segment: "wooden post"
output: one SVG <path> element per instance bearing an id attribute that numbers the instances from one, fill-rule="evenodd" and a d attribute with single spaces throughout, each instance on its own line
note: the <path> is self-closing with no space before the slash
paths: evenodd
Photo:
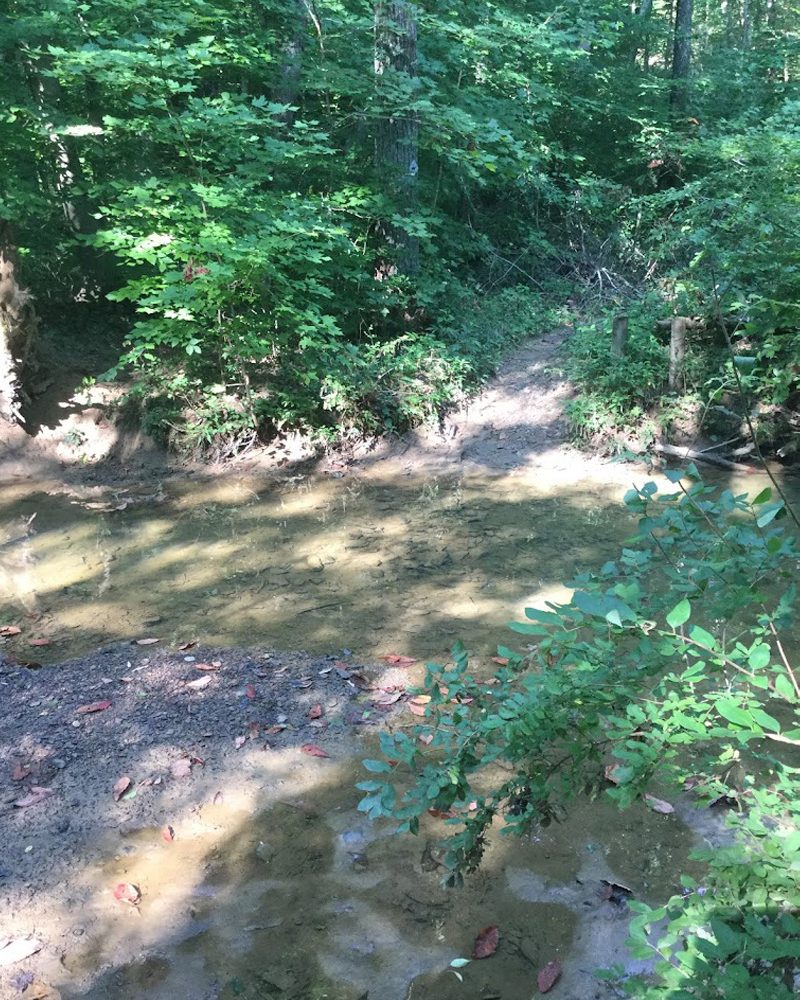
<path id="1" fill-rule="evenodd" d="M 628 315 L 618 315 L 613 319 L 612 336 L 612 344 L 611 353 L 613 358 L 621 358 L 625 356 L 628 337 Z"/>
<path id="2" fill-rule="evenodd" d="M 682 387 L 684 374 L 687 321 L 686 317 L 673 317 L 671 321 L 671 332 L 668 385 L 671 391 L 679 391 Z"/>

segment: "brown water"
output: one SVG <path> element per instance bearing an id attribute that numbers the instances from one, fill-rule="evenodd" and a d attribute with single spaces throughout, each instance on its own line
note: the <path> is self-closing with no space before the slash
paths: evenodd
<path id="1" fill-rule="evenodd" d="M 348 758 L 320 772 L 290 750 L 230 775 L 231 793 L 179 817 L 182 836 L 166 846 L 156 830 L 111 830 L 99 849 L 101 860 L 78 875 L 77 912 L 52 915 L 71 946 L 63 974 L 52 975 L 66 997 L 281 999 L 294 1000 L 446 1000 L 469 997 L 527 1000 L 534 994 L 536 970 L 557 957 L 566 971 L 553 996 L 578 1000 L 598 996 L 593 968 L 625 959 L 625 915 L 598 898 L 601 878 L 619 881 L 654 903 L 672 892 L 696 835 L 676 817 L 635 809 L 621 815 L 604 802 L 579 802 L 568 820 L 523 843 L 495 836 L 482 870 L 458 893 L 441 889 L 436 842 L 446 832 L 441 822 L 429 819 L 420 838 L 390 836 L 391 828 L 371 826 L 355 811 L 358 759 L 367 751 L 354 745 Z M 651 477 L 619 466 L 605 466 L 601 476 L 578 469 L 499 476 L 302 479 L 277 485 L 239 476 L 152 486 L 91 499 L 45 492 L 40 485 L 6 487 L 0 494 L 0 624 L 18 624 L 23 631 L 4 646 L 18 657 L 53 663 L 111 641 L 155 637 L 168 644 L 188 641 L 334 652 L 348 646 L 362 660 L 392 651 L 426 659 L 442 657 L 457 637 L 486 659 L 510 636 L 503 626 L 529 606 L 565 595 L 562 581 L 609 558 L 634 526 L 620 502 L 626 487 Z M 494 959 L 465 965 L 460 982 L 447 965 L 454 957 L 468 957 L 477 931 L 493 922 L 501 926 L 501 950 Z M 144 893 L 141 915 L 121 913 L 107 886 L 121 880 L 137 883 Z M 736 491 L 758 491 L 764 482 L 756 476 L 728 482 Z M 69 987 L 92 980 L 89 994 Z"/>
<path id="2" fill-rule="evenodd" d="M 554 493 L 553 484 L 519 477 L 428 480 L 411 477 L 392 482 L 352 479 L 292 482 L 275 487 L 240 478 L 153 487 L 145 498 L 131 490 L 94 502 L 40 492 L 35 487 L 6 489 L 0 495 L 0 623 L 21 625 L 24 633 L 8 645 L 17 654 L 50 663 L 114 640 L 153 636 L 170 643 L 197 640 L 213 644 L 260 645 L 327 653 L 347 646 L 362 658 L 395 651 L 422 658 L 443 656 L 457 637 L 480 653 L 491 653 L 504 636 L 504 625 L 535 601 L 562 593 L 561 582 L 615 550 L 632 525 L 619 504 L 625 481 L 601 489 L 595 481 L 578 480 Z M 29 639 L 49 639 L 51 644 L 30 649 Z"/>
<path id="3" fill-rule="evenodd" d="M 309 767 L 290 753 L 260 772 L 270 806 L 253 814 L 254 802 L 264 799 L 264 789 L 203 806 L 179 824 L 175 842 L 165 845 L 157 828 L 111 831 L 100 847 L 106 858 L 80 875 L 89 903 L 74 916 L 88 932 L 85 947 L 74 941 L 59 984 L 65 999 L 78 996 L 157 1000 L 187 998 L 321 1000 L 456 1000 L 465 996 L 528 1000 L 534 994 L 537 970 L 556 958 L 565 966 L 558 996 L 584 999 L 599 995 L 592 969 L 625 959 L 626 913 L 600 897 L 601 878 L 624 881 L 640 899 L 658 900 L 674 892 L 693 836 L 677 819 L 634 808 L 621 829 L 616 808 L 601 802 L 579 804 L 566 822 L 522 842 L 498 834 L 492 838 L 482 869 L 460 890 L 444 890 L 436 858 L 443 822 L 428 818 L 418 838 L 394 836 L 391 825 L 371 824 L 355 811 L 357 771 L 354 760 L 324 766 L 324 778 L 309 780 Z M 478 931 L 493 923 L 501 929 L 497 955 L 462 967 L 463 984 L 450 970 L 451 960 L 469 956 Z M 138 913 L 121 912 L 106 888 L 122 879 L 140 886 L 143 901 Z M 88 993 L 73 988 L 88 972 L 95 979 Z M 121 954 L 142 956 L 122 963 Z"/>

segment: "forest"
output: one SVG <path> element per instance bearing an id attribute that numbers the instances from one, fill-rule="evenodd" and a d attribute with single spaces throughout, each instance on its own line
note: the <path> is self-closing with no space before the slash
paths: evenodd
<path id="1" fill-rule="evenodd" d="M 707 406 L 725 432 L 725 401 L 740 373 L 763 406 L 758 429 L 763 440 L 792 451 L 797 380 L 797 108 L 798 10 L 783 0 L 577 3 L 347 3 L 148 0 L 93 2 L 12 0 L 0 28 L 2 91 L 0 225 L 4 352 L 19 363 L 2 391 L 6 415 L 25 412 L 25 359 L 35 361 L 35 328 L 51 332 L 50 351 L 87 330 L 107 341 L 132 410 L 152 433 L 187 453 L 229 456 L 292 427 L 327 441 L 398 431 L 436 416 L 484 381 L 505 351 L 533 328 L 564 321 L 579 326 L 570 366 L 587 391 L 570 411 L 576 436 L 619 447 L 618 432 L 640 421 L 646 444 Z M 678 315 L 695 321 L 680 376 L 667 380 L 668 336 L 656 326 Z M 629 314 L 631 333 L 624 365 L 608 357 L 611 318 Z"/>
<path id="2" fill-rule="evenodd" d="M 800 993 L 800 676 L 796 614 L 800 380 L 800 2 L 761 0 L 6 0 L 0 19 L 0 832 L 0 996 L 275 1000 L 521 1000 L 552 991 L 553 1000 L 786 1000 Z M 302 462 L 284 442 L 303 441 Z"/>

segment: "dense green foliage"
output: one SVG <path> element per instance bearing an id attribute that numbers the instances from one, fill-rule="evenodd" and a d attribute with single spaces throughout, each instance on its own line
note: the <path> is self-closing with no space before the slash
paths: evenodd
<path id="1" fill-rule="evenodd" d="M 57 316 L 66 301 L 116 300 L 128 340 L 117 371 L 130 378 L 152 424 L 189 446 L 240 445 L 285 424 L 339 433 L 391 429 L 431 416 L 488 373 L 504 344 L 541 325 L 569 299 L 583 309 L 627 307 L 647 280 L 653 317 L 677 311 L 707 316 L 718 307 L 741 321 L 746 350 L 756 358 L 757 392 L 778 403 L 792 403 L 796 389 L 798 144 L 796 73 L 800 19 L 794 7 L 771 3 L 696 4 L 686 113 L 670 105 L 671 5 L 660 0 L 633 8 L 613 0 L 591 5 L 565 0 L 410 4 L 351 0 L 132 0 L 11 0 L 0 23 L 0 223 L 23 255 L 24 277 L 45 313 Z M 722 363 L 719 342 L 699 375 L 700 388 Z M 511 309 L 492 300 L 513 284 L 519 287 Z"/>
<path id="2" fill-rule="evenodd" d="M 635 957 L 657 959 L 653 976 L 622 979 L 625 990 L 634 996 L 675 1000 L 718 997 L 789 1000 L 800 972 L 800 894 L 797 877 L 800 854 L 800 803 L 796 795 L 800 741 L 800 684 L 781 643 L 793 620 L 797 552 L 794 540 L 776 522 L 786 509 L 765 490 L 752 500 L 702 484 L 692 467 L 687 487 L 675 473 L 676 492 L 662 496 L 653 482 L 630 492 L 625 503 L 639 518 L 639 531 L 616 560 L 576 580 L 571 601 L 525 612 L 528 620 L 510 627 L 534 644 L 524 652 L 500 648 L 509 663 L 488 680 L 470 672 L 466 651 L 457 646 L 452 665 L 428 667 L 425 690 L 430 700 L 425 721 L 381 740 L 385 759 L 364 762 L 375 778 L 359 785 L 367 793 L 359 807 L 373 817 L 399 817 L 402 829 L 414 831 L 426 809 L 454 810 L 447 862 L 453 884 L 477 866 L 496 821 L 519 834 L 558 818 L 568 798 L 591 790 L 611 796 L 624 808 L 654 792 L 674 801 L 690 795 L 698 808 L 720 799 L 731 806 L 729 846 L 696 854 L 707 866 L 702 885 L 684 875 L 676 895 L 655 910 L 633 900 L 630 947 Z"/>

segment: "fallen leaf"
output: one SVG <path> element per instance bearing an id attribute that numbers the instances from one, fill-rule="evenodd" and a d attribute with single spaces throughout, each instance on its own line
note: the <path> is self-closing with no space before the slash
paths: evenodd
<path id="1" fill-rule="evenodd" d="M 76 709 L 76 714 L 87 714 L 100 712 L 109 708 L 112 703 L 110 700 L 104 700 L 80 706 L 80 707 Z"/>
<path id="2" fill-rule="evenodd" d="M 205 759 L 193 754 L 189 757 L 190 764 L 194 765 L 198 765 L 204 767 L 206 762 L 205 763 Z"/>
<path id="3" fill-rule="evenodd" d="M 22 629 L 19 626 L 13 625 L 4 625 L 0 627 L 0 636 L 5 637 L 9 637 L 21 634 Z"/>
<path id="4" fill-rule="evenodd" d="M 270 726 L 265 729 L 265 735 L 276 735 L 282 732 L 287 728 L 287 724 L 275 724 Z"/>
<path id="5" fill-rule="evenodd" d="M 431 699 L 431 697 L 427 695 L 423 695 L 411 699 L 408 703 L 408 707 L 412 714 L 421 717 L 426 716 L 426 708 Z"/>
<path id="6" fill-rule="evenodd" d="M 509 657 L 496 656 L 491 657 L 492 662 L 496 663 L 502 666 L 508 665 L 509 661 Z"/>
<path id="7" fill-rule="evenodd" d="M 549 991 L 561 976 L 562 968 L 561 964 L 556 958 L 546 964 L 539 972 L 537 976 L 537 984 L 540 992 L 545 993 Z"/>
<path id="8" fill-rule="evenodd" d="M 191 640 L 193 641 L 188 641 L 181 644 L 177 647 L 179 651 L 184 651 L 188 650 L 192 648 L 197 644 L 196 640 Z"/>
<path id="9" fill-rule="evenodd" d="M 162 839 L 167 843 L 172 843 L 175 837 L 174 828 L 170 825 L 166 825 L 162 828 L 161 833 Z"/>
<path id="10" fill-rule="evenodd" d="M 183 758 L 176 761 L 172 764 L 170 769 L 171 773 L 174 778 L 184 778 L 189 776 L 191 772 L 191 760 L 188 758 Z"/>
<path id="11" fill-rule="evenodd" d="M 602 878 L 601 882 L 600 899 L 611 902 L 618 906 L 624 906 L 629 899 L 633 898 L 633 890 L 626 886 Z"/>
<path id="12" fill-rule="evenodd" d="M 242 747 L 245 743 L 247 739 L 245 736 L 241 735 L 236 737 L 234 744 L 235 748 L 238 749 Z"/>
<path id="13" fill-rule="evenodd" d="M 499 928 L 495 925 L 490 925 L 481 930 L 475 940 L 472 953 L 472 959 L 484 959 L 489 957 L 494 954 L 498 946 L 499 940 Z"/>
<path id="14" fill-rule="evenodd" d="M 207 663 L 203 662 L 194 664 L 194 669 L 200 671 L 206 672 L 215 671 L 219 669 L 221 665 L 220 661 L 216 661 L 211 663 Z"/>
<path id="15" fill-rule="evenodd" d="M 50 645 L 51 641 L 50 639 L 42 638 L 32 639 L 28 640 L 28 645 L 35 647 L 41 647 Z"/>
<path id="16" fill-rule="evenodd" d="M 441 810 L 433 808 L 428 809 L 428 814 L 437 819 L 449 819 L 456 818 L 457 814 L 451 810 Z"/>
<path id="17" fill-rule="evenodd" d="M 23 960 L 31 956 L 41 950 L 43 944 L 35 938 L 17 938 L 6 943 L 0 950 L 0 967 L 7 966 Z"/>
<path id="18" fill-rule="evenodd" d="M 646 804 L 655 812 L 666 815 L 674 812 L 674 807 L 669 803 L 647 793 L 645 793 L 643 797 Z"/>
<path id="19" fill-rule="evenodd" d="M 115 783 L 113 787 L 113 795 L 114 801 L 119 801 L 122 796 L 131 788 L 132 783 L 129 776 L 121 776 Z"/>
<path id="20" fill-rule="evenodd" d="M 212 680 L 211 676 L 204 676 L 197 679 L 187 682 L 186 686 L 191 689 L 197 691 L 202 690 L 210 685 Z"/>
<path id="21" fill-rule="evenodd" d="M 373 690 L 374 686 L 371 680 L 361 672 L 357 671 L 348 671 L 346 679 L 361 690 Z"/>
<path id="22" fill-rule="evenodd" d="M 404 692 L 396 690 L 390 692 L 386 692 L 377 697 L 375 700 L 376 705 L 388 707 L 396 703 L 404 696 Z"/>
<path id="23" fill-rule="evenodd" d="M 385 654 L 387 655 L 380 656 L 379 659 L 390 664 L 391 665 L 403 668 L 409 667 L 415 663 L 417 659 L 406 656 L 395 654 Z"/>
<path id="24" fill-rule="evenodd" d="M 430 745 L 433 740 L 433 733 L 428 733 L 424 734 L 420 734 L 418 738 L 420 742 L 427 746 Z"/>
<path id="25" fill-rule="evenodd" d="M 222 661 L 217 659 L 218 660 L 212 660 L 210 665 L 216 669 L 218 669 L 222 667 Z"/>
<path id="26" fill-rule="evenodd" d="M 135 640 L 136 644 L 140 646 L 144 646 L 154 644 L 160 642 L 160 638 L 152 637 L 148 637 Z"/>
<path id="27" fill-rule="evenodd" d="M 131 906 L 138 906 L 141 900 L 141 892 L 138 886 L 132 883 L 119 883 L 113 890 L 114 897 L 119 901 Z"/>
<path id="28" fill-rule="evenodd" d="M 248 684 L 245 689 L 246 697 L 250 700 L 254 700 L 256 697 L 256 690 L 253 684 Z"/>
<path id="29" fill-rule="evenodd" d="M 604 770 L 604 776 L 606 780 L 615 785 L 619 785 L 621 783 L 620 778 L 620 773 L 622 766 L 618 763 L 607 764 Z"/>
<path id="30" fill-rule="evenodd" d="M 29 768 L 18 763 L 13 768 L 10 776 L 12 781 L 20 781 L 25 779 L 31 773 Z"/>
<path id="31" fill-rule="evenodd" d="M 312 756 L 323 758 L 329 758 L 330 755 L 322 748 L 315 744 L 308 743 L 302 745 L 301 748 L 302 752 Z"/>
<path id="32" fill-rule="evenodd" d="M 18 808 L 26 808 L 38 804 L 54 793 L 53 789 L 37 786 L 31 786 L 29 794 L 14 802 L 14 806 Z"/>
<path id="33" fill-rule="evenodd" d="M 321 704 L 315 704 L 309 711 L 307 716 L 311 719 L 319 719 L 323 714 L 323 710 Z"/>

